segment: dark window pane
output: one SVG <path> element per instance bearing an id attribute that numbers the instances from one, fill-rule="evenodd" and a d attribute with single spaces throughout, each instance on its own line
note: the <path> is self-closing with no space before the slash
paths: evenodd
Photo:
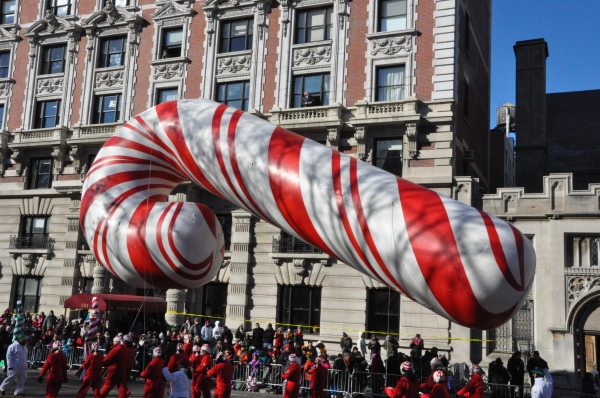
<path id="1" fill-rule="evenodd" d="M 249 88 L 249 82 L 234 82 L 232 83 L 222 83 L 217 85 L 217 101 L 242 110 L 248 110 Z"/>
<path id="2" fill-rule="evenodd" d="M 222 227 L 224 235 L 224 239 L 225 243 L 224 244 L 225 250 L 230 250 L 231 239 L 232 227 L 232 218 L 231 213 L 226 214 L 216 215 Z"/>
<path id="3" fill-rule="evenodd" d="M 17 2 L 14 0 L 4 0 L 2 3 L 2 19 L 1 23 L 4 24 L 10 24 L 14 23 L 15 3 Z"/>
<path id="4" fill-rule="evenodd" d="M 388 288 L 380 289 L 368 289 L 367 302 L 368 300 L 367 319 L 367 329 L 371 331 L 378 332 L 377 334 L 383 335 L 391 333 L 398 333 L 399 329 L 400 297 L 399 293 Z"/>
<path id="5" fill-rule="evenodd" d="M 158 100 L 158 104 L 169 101 L 176 100 L 178 99 L 178 89 L 174 88 L 176 89 L 165 89 L 159 90 Z"/>
<path id="6" fill-rule="evenodd" d="M 109 53 L 120 53 L 122 50 L 122 40 L 120 39 L 114 39 L 109 41 Z"/>
<path id="7" fill-rule="evenodd" d="M 374 154 L 375 156 L 375 165 L 380 168 L 393 174 L 398 176 L 402 176 L 402 138 L 397 139 L 379 140 L 375 142 Z"/>
<path id="8" fill-rule="evenodd" d="M 230 47 L 229 51 L 232 52 L 238 51 L 242 51 L 246 49 L 246 38 L 244 37 L 235 37 L 230 40 Z"/>
<path id="9" fill-rule="evenodd" d="M 202 314 L 207 315 L 202 321 L 209 319 L 212 321 L 219 320 L 214 318 L 224 318 L 226 314 L 228 283 L 211 282 L 203 287 Z"/>

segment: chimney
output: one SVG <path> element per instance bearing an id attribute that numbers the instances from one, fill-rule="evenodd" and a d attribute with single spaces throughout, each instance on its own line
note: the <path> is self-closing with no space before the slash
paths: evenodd
<path id="1" fill-rule="evenodd" d="M 525 188 L 525 192 L 543 192 L 543 177 L 546 172 L 546 59 L 548 55 L 547 42 L 543 39 L 534 39 L 515 43 L 514 49 L 516 60 L 516 113 L 520 119 L 516 131 L 516 186 Z"/>

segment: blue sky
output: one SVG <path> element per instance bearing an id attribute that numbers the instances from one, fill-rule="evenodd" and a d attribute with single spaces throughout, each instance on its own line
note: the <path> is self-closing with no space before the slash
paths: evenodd
<path id="1" fill-rule="evenodd" d="M 600 0 L 492 0 L 492 28 L 491 111 L 491 127 L 495 127 L 495 114 L 496 108 L 507 101 L 515 103 L 515 61 L 513 46 L 516 41 L 543 38 L 548 42 L 549 54 L 547 61 L 547 93 L 600 89 Z"/>

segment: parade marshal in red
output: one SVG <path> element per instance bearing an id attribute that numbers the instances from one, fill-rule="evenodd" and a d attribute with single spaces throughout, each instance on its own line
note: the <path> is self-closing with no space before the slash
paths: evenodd
<path id="1" fill-rule="evenodd" d="M 322 360 L 319 356 L 315 360 L 315 364 L 312 371 L 311 376 L 311 381 L 310 385 L 311 393 L 311 398 L 323 398 L 323 391 L 327 383 L 328 371 L 322 364 Z"/>
<path id="2" fill-rule="evenodd" d="M 162 348 L 159 346 L 154 348 L 153 353 L 153 358 L 144 371 L 139 375 L 145 379 L 144 389 L 142 398 L 163 398 L 164 396 L 165 382 L 163 378 L 162 370 L 165 364 L 163 359 L 161 358 L 162 354 Z"/>
<path id="3" fill-rule="evenodd" d="M 231 392 L 231 381 L 233 373 L 233 367 L 230 361 L 226 359 L 221 355 L 218 355 L 217 360 L 217 364 L 211 369 L 207 373 L 208 377 L 216 377 L 216 385 L 214 391 L 214 398 L 230 398 Z"/>
<path id="4" fill-rule="evenodd" d="M 67 370 L 68 366 L 67 362 L 67 358 L 65 354 L 62 350 L 62 343 L 55 341 L 52 346 L 52 350 L 50 354 L 47 358 L 41 371 L 38 378 L 38 382 L 42 382 L 44 376 L 48 373 L 46 388 L 46 398 L 55 398 L 57 397 L 63 382 L 67 382 Z"/>
<path id="5" fill-rule="evenodd" d="M 289 359 L 290 363 L 286 371 L 282 376 L 286 381 L 287 379 L 284 392 L 284 398 L 298 398 L 298 395 L 301 384 L 300 381 L 302 372 L 300 365 L 296 361 L 296 353 L 289 354 Z"/>
<path id="6" fill-rule="evenodd" d="M 193 374 L 192 394 L 192 398 L 199 398 L 203 395 L 203 398 L 211 398 L 211 393 L 212 381 L 207 372 L 213 365 L 210 346 L 208 344 L 204 344 L 201 348 L 198 346 L 194 346 L 194 351 L 199 349 L 199 356 L 200 360 L 198 362 L 198 354 L 195 354 L 195 361 L 198 365 L 192 364 Z"/>
<path id="7" fill-rule="evenodd" d="M 124 357 L 125 350 L 124 350 L 119 337 L 115 337 L 113 340 L 113 347 L 105 357 L 103 363 L 108 369 L 107 375 L 101 393 L 101 398 L 106 398 L 107 396 L 114 387 L 121 384 L 126 376 L 126 363 Z M 126 398 L 126 395 L 122 396 L 119 390 L 119 398 Z"/>
<path id="8" fill-rule="evenodd" d="M 82 385 L 75 398 L 84 398 L 91 387 L 94 393 L 94 397 L 96 398 L 100 397 L 102 382 L 102 371 L 104 356 L 101 352 L 98 351 L 98 343 L 94 342 L 91 346 L 91 351 L 86 358 L 80 369 L 76 374 L 79 378 L 81 372 L 85 371 L 85 374 Z"/>

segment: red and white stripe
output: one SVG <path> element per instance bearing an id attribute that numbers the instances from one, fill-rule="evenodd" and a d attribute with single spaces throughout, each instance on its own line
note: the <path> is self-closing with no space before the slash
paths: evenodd
<path id="1" fill-rule="evenodd" d="M 221 265 L 223 254 L 223 237 L 219 222 L 207 207 L 192 203 L 166 203 L 167 196 L 181 181 L 190 180 L 198 185 L 319 248 L 354 268 L 395 289 L 452 321 L 471 327 L 488 329 L 504 323 L 518 310 L 531 287 L 535 270 L 535 256 L 532 245 L 519 231 L 503 221 L 233 108 L 199 99 L 167 102 L 149 110 L 131 120 L 104 145 L 91 168 L 84 184 L 81 208 L 82 226 L 98 260 L 114 274 L 132 285 L 168 288 L 197 287 L 213 279 Z"/>

